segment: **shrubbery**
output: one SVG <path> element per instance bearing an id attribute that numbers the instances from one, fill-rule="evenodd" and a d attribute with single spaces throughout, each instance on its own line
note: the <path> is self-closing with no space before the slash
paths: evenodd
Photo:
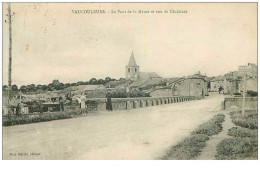
<path id="1" fill-rule="evenodd" d="M 248 96 L 255 97 L 256 97 L 258 96 L 258 92 L 253 91 L 249 90 L 250 91 L 247 91 Z"/>
<path id="2" fill-rule="evenodd" d="M 244 137 L 249 137 L 256 138 L 257 136 L 257 130 L 253 130 L 245 128 L 238 127 L 234 127 L 228 130 L 228 135 L 235 137 L 246 138 Z"/>
<path id="3" fill-rule="evenodd" d="M 191 133 L 193 135 L 190 137 L 186 138 L 175 146 L 170 149 L 168 153 L 161 159 L 168 160 L 187 160 L 194 159 L 199 156 L 199 155 L 201 151 L 206 145 L 206 141 L 210 140 L 209 139 L 209 136 L 215 135 L 222 131 L 222 123 L 224 122 L 225 116 L 226 115 L 220 114 L 216 115 L 212 118 L 212 119 L 205 123 L 201 125 Z"/>
<path id="4" fill-rule="evenodd" d="M 64 119 L 73 118 L 81 115 L 85 113 L 87 113 L 81 110 L 70 110 L 68 111 L 60 112 L 48 113 L 40 114 L 29 117 L 30 116 L 19 117 L 15 117 L 17 116 L 10 118 L 4 117 L 3 120 L 3 126 L 7 126 L 18 125 L 34 123 L 40 122 L 44 122 L 54 120 Z"/>
<path id="5" fill-rule="evenodd" d="M 133 91 L 128 94 L 130 98 L 131 97 L 150 97 L 150 94 L 143 91 Z"/>
<path id="6" fill-rule="evenodd" d="M 191 133 L 194 134 L 204 134 L 210 136 L 215 135 L 222 131 L 223 127 L 222 126 L 223 121 L 224 123 L 225 117 L 223 114 L 219 114 L 212 117 L 214 118 L 205 123 L 201 125 Z"/>
<path id="7" fill-rule="evenodd" d="M 253 129 L 257 129 L 258 127 L 258 122 L 257 115 L 258 115 L 256 111 L 252 111 L 248 112 L 245 112 L 245 118 L 243 118 L 241 112 L 233 112 L 229 115 L 231 115 L 232 122 L 236 125 L 246 128 Z"/>
<path id="8" fill-rule="evenodd" d="M 258 148 L 257 127 L 258 129 L 257 122 L 257 111 L 251 111 L 251 110 L 245 112 L 245 116 L 243 119 L 241 112 L 242 111 L 236 111 L 231 113 L 231 118 L 234 124 L 235 124 L 241 127 L 234 127 L 230 129 L 229 130 L 228 135 L 235 137 L 234 138 L 230 138 L 222 140 L 217 146 L 217 152 L 216 159 L 225 160 L 231 160 L 240 159 L 238 160 L 247 159 L 257 159 L 258 157 Z"/>
<path id="9" fill-rule="evenodd" d="M 112 92 L 112 98 L 124 98 L 131 97 L 129 98 L 136 97 L 150 97 L 150 94 L 148 93 L 146 93 L 142 91 L 133 91 L 129 93 L 117 91 L 113 91 L 115 92 Z"/>
<path id="10" fill-rule="evenodd" d="M 241 159 L 239 160 L 246 159 L 257 159 L 258 153 L 258 144 L 257 139 L 245 138 L 228 138 L 230 139 L 225 139 L 217 145 L 217 152 L 216 159 L 219 160 L 230 160 Z"/>
<path id="11" fill-rule="evenodd" d="M 116 92 L 112 92 L 112 98 L 127 98 L 128 97 L 127 93 L 118 91 Z"/>
<path id="12" fill-rule="evenodd" d="M 206 143 L 205 142 L 209 140 L 209 137 L 205 135 L 199 134 L 198 135 L 194 135 L 190 137 L 186 138 L 175 146 L 171 148 L 167 154 L 161 159 L 166 160 L 187 160 L 194 159 L 198 156 L 201 151 L 206 145 Z"/>

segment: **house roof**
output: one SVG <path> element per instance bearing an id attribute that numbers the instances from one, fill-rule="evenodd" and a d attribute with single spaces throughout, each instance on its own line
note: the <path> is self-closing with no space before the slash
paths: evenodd
<path id="1" fill-rule="evenodd" d="M 218 81 L 224 81 L 225 79 L 225 77 L 223 76 L 217 76 L 217 77 L 211 80 L 211 82 Z"/>
<path id="2" fill-rule="evenodd" d="M 154 86 L 159 85 L 161 82 L 162 84 L 162 78 L 155 78 L 151 79 L 139 79 L 130 84 L 131 87 L 137 87 L 150 89 L 151 88 Z"/>
<path id="3" fill-rule="evenodd" d="M 111 81 L 105 84 L 105 87 L 113 88 L 124 87 L 131 83 L 133 81 L 129 80 L 124 80 L 122 81 Z"/>
<path id="4" fill-rule="evenodd" d="M 157 78 L 163 78 L 157 74 L 158 73 L 152 72 L 140 72 L 139 74 L 139 78 L 145 80 Z"/>
<path id="5" fill-rule="evenodd" d="M 103 85 L 80 85 L 78 86 L 71 86 L 67 88 L 65 88 L 69 91 L 77 91 L 75 90 L 80 91 L 92 91 L 96 89 L 102 89 L 106 87 Z"/>
<path id="6" fill-rule="evenodd" d="M 166 81 L 170 84 L 177 82 L 186 78 L 182 77 L 176 77 L 174 78 L 167 78 Z"/>
<path id="7" fill-rule="evenodd" d="M 127 66 L 138 66 L 136 63 L 133 51 L 132 51 L 129 62 Z"/>
<path id="8" fill-rule="evenodd" d="M 202 80 L 207 81 L 207 77 L 204 75 L 200 75 L 202 74 L 198 73 L 187 77 L 187 79 L 204 79 Z"/>

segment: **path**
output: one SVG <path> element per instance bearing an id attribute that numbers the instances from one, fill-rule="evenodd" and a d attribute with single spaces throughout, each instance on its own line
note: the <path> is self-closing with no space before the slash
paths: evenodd
<path id="1" fill-rule="evenodd" d="M 233 127 L 236 127 L 235 123 L 234 125 L 230 117 L 229 112 L 225 111 L 223 111 L 219 113 L 223 113 L 225 116 L 225 120 L 222 125 L 223 127 L 223 129 L 219 134 L 211 136 L 209 141 L 206 142 L 206 146 L 202 151 L 200 155 L 196 160 L 214 160 L 217 153 L 216 146 L 224 139 L 232 137 L 228 135 L 228 130 Z"/>
<path id="2" fill-rule="evenodd" d="M 218 113 L 218 109 L 225 96 L 222 95 L 215 94 L 202 100 L 195 100 L 191 101 L 150 107 L 131 110 L 107 112 L 103 112 L 79 118 L 53 121 L 31 124 L 7 127 L 3 127 L 3 159 L 149 159 L 157 159 L 163 156 L 167 149 L 182 139 L 190 135 L 191 131 L 208 120 L 214 115 Z M 33 155 L 27 156 L 31 153 L 37 153 L 41 155 Z M 23 152 L 23 156 L 17 154 Z"/>

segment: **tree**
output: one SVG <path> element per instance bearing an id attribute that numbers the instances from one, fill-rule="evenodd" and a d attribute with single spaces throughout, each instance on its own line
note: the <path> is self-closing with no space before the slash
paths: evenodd
<path id="1" fill-rule="evenodd" d="M 63 90 L 65 87 L 66 86 L 62 83 L 60 83 L 59 86 L 58 90 Z"/>
<path id="2" fill-rule="evenodd" d="M 100 79 L 96 82 L 99 84 L 104 84 L 105 80 L 101 79 Z"/>
<path id="3" fill-rule="evenodd" d="M 59 85 L 59 83 L 60 83 L 58 79 L 56 79 L 52 81 L 52 83 L 55 87 L 55 85 Z"/>
<path id="4" fill-rule="evenodd" d="M 71 83 L 71 86 L 77 86 L 77 83 Z"/>
<path id="5" fill-rule="evenodd" d="M 110 77 L 106 77 L 105 79 L 105 83 L 107 83 L 111 81 L 111 78 Z"/>
<path id="6" fill-rule="evenodd" d="M 14 91 L 18 91 L 18 86 L 16 85 L 12 85 L 12 90 Z"/>
<path id="7" fill-rule="evenodd" d="M 3 91 L 7 91 L 8 90 L 8 86 L 7 85 L 3 85 L 2 88 Z"/>
<path id="8" fill-rule="evenodd" d="M 78 81 L 77 84 L 80 85 L 84 85 L 84 82 L 82 81 Z"/>
<path id="9" fill-rule="evenodd" d="M 27 87 L 23 85 L 20 87 L 20 91 L 24 93 L 28 92 L 27 91 Z"/>
<path id="10" fill-rule="evenodd" d="M 42 85 L 41 89 L 45 91 L 46 90 L 48 89 L 48 86 L 46 85 Z"/>
<path id="11" fill-rule="evenodd" d="M 70 83 L 66 83 L 65 86 L 65 88 L 67 88 L 71 86 L 71 84 Z"/>
<path id="12" fill-rule="evenodd" d="M 95 78 L 91 78 L 93 79 L 90 79 L 89 83 L 92 85 L 96 85 L 97 83 L 97 79 Z"/>
<path id="13" fill-rule="evenodd" d="M 31 92 L 35 92 L 36 91 L 36 87 L 35 84 L 31 84 L 26 86 L 27 90 L 27 91 Z"/>
<path id="14" fill-rule="evenodd" d="M 40 84 L 36 86 L 37 91 L 38 90 L 42 89 L 42 84 L 41 86 Z"/>

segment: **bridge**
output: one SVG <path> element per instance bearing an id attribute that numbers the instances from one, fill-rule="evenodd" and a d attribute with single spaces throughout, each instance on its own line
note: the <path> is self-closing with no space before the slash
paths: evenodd
<path id="1" fill-rule="evenodd" d="M 114 112 L 101 111 L 84 117 L 23 125 L 7 127 L 3 127 L 3 159 L 149 159 L 160 159 L 168 149 L 182 139 L 190 135 L 191 131 L 201 124 L 209 120 L 213 115 L 217 114 L 224 99 L 224 95 L 214 94 L 200 100 L 192 100 L 183 102 L 179 102 L 175 104 L 163 104 L 156 106 L 150 106 L 143 109 L 132 109 L 113 111 Z M 17 155 L 22 152 L 25 155 Z"/>

